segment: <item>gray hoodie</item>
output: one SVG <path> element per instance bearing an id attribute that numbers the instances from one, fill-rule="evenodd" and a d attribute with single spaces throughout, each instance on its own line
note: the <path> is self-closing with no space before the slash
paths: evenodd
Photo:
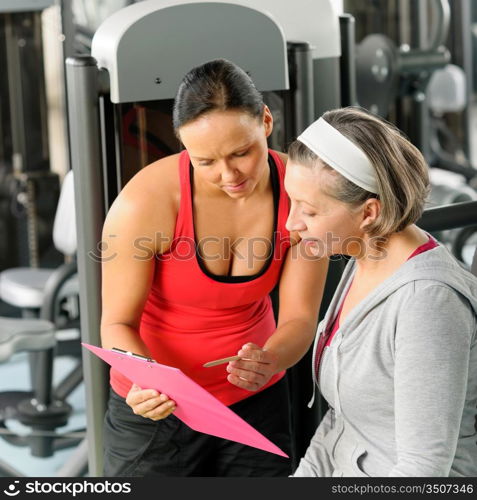
<path id="1" fill-rule="evenodd" d="M 294 477 L 313 476 L 376 476 L 380 477 L 391 476 L 477 476 L 477 278 L 463 269 L 444 247 L 438 246 L 409 260 L 350 312 L 336 333 L 329 347 L 325 348 L 319 370 L 319 389 L 330 405 L 295 473 Z M 325 317 L 319 324 L 316 340 L 334 318 L 356 271 L 356 263 L 352 259 L 347 266 Z"/>

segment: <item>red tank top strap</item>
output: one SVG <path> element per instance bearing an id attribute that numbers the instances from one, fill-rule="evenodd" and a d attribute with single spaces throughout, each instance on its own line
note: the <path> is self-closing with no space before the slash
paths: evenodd
<path id="1" fill-rule="evenodd" d="M 278 232 L 276 242 L 277 246 L 276 251 L 280 255 L 284 255 L 290 245 L 289 231 L 286 228 L 286 223 L 289 212 L 289 199 L 286 193 L 284 185 L 285 172 L 286 168 L 281 156 L 275 151 L 269 149 L 269 153 L 273 159 L 277 169 L 280 186 L 280 196 L 278 208 L 278 215 L 276 231 Z"/>
<path id="2" fill-rule="evenodd" d="M 179 158 L 180 195 L 180 203 L 176 221 L 174 239 L 182 237 L 189 237 L 194 238 L 193 222 L 190 216 L 192 213 L 192 200 L 190 180 L 190 158 L 186 149 L 180 153 Z"/>
<path id="3" fill-rule="evenodd" d="M 281 157 L 276 151 L 269 149 L 269 152 L 273 159 L 276 165 L 280 175 L 280 179 L 283 179 L 285 171 L 285 165 Z"/>

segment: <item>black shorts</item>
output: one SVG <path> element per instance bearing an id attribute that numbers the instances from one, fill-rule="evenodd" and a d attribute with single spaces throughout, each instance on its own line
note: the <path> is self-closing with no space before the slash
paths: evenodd
<path id="1" fill-rule="evenodd" d="M 150 476 L 253 477 L 287 476 L 291 474 L 292 461 L 277 455 L 231 441 L 204 434 L 193 430 L 173 415 L 155 422 L 134 414 L 123 398 L 111 390 L 108 406 L 104 422 L 104 440 L 105 444 L 104 465 L 104 476 Z M 287 454 L 291 455 L 290 423 L 288 385 L 285 377 L 271 387 L 244 400 L 229 406 L 232 410 L 269 439 Z"/>

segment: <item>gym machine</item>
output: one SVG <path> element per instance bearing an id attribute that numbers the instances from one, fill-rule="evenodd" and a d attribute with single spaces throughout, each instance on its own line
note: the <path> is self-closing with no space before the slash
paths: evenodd
<path id="1" fill-rule="evenodd" d="M 435 206 L 477 200 L 477 170 L 472 161 L 472 133 L 471 114 L 473 83 L 472 24 L 472 9 L 470 0 L 449 1 L 445 0 L 376 0 L 370 1 L 345 1 L 345 8 L 355 16 L 359 28 L 356 35 L 356 102 L 373 112 L 386 118 L 403 130 L 424 155 L 430 167 L 432 189 L 428 206 Z M 456 257 L 462 260 L 462 247 L 473 234 L 472 228 L 440 231 L 433 234 L 451 248 Z"/>
<path id="2" fill-rule="evenodd" d="M 21 265 L 38 267 L 44 253 L 51 248 L 52 221 L 59 193 L 59 177 L 50 171 L 43 57 L 41 14 L 44 9 L 52 5 L 53 1 L 12 0 L 2 2 L 0 6 L 0 63 L 3 69 L 0 79 L 0 176 L 0 236 L 0 269 Z M 58 261 L 58 254 L 50 258 Z"/>
<path id="3" fill-rule="evenodd" d="M 55 353 L 78 354 L 78 339 L 58 339 L 57 330 L 64 320 L 59 315 L 59 303 L 62 287 L 75 272 L 76 265 L 73 261 L 62 266 L 61 254 L 52 245 L 53 227 L 59 196 L 59 178 L 50 169 L 42 23 L 43 11 L 57 3 L 53 0 L 6 0 L 0 4 L 0 61 L 4 70 L 0 78 L 0 207 L 2 213 L 0 220 L 0 262 L 1 278 L 2 300 L 13 299 L 8 314 L 23 315 L 22 319 L 0 317 L 0 361 L 5 363 L 14 352 L 24 351 L 29 354 L 32 391 L 4 391 L 0 393 L 0 436 L 13 445 L 29 447 L 33 456 L 49 457 L 57 450 L 79 444 L 81 435 L 58 433 L 56 429 L 65 425 L 73 410 L 65 398 L 81 382 L 81 371 L 76 370 L 57 387 L 53 387 L 53 361 Z M 11 430 L 9 424 L 13 419 L 30 428 L 30 432 L 24 435 Z M 20 476 L 21 473 L 2 461 L 0 465 L 0 474 Z M 45 275 L 52 279 L 44 280 L 44 290 L 40 283 Z M 44 264 L 57 269 L 41 269 Z M 14 275 L 20 280 L 15 289 Z M 2 312 L 6 305 L 2 301 Z"/>

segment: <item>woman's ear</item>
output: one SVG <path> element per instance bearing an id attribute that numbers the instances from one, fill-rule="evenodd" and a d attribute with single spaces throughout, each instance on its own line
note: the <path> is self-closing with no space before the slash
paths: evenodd
<path id="1" fill-rule="evenodd" d="M 364 231 L 366 228 L 368 226 L 375 222 L 379 216 L 381 211 L 381 203 L 379 199 L 375 198 L 371 198 L 367 200 L 363 203 L 362 219 L 359 228 Z"/>
<path id="2" fill-rule="evenodd" d="M 273 117 L 271 112 L 268 106 L 264 105 L 263 116 L 262 118 L 265 131 L 267 139 L 271 134 L 273 129 Z"/>

